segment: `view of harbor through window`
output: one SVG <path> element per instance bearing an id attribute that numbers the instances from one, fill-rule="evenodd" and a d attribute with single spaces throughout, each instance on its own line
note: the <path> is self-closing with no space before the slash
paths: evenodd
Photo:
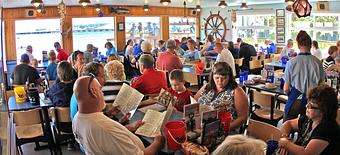
<path id="1" fill-rule="evenodd" d="M 157 41 L 162 38 L 161 37 L 160 29 L 161 31 L 160 24 L 160 17 L 125 17 L 125 21 L 126 27 L 125 25 L 126 36 L 126 40 L 131 39 L 133 39 L 135 43 L 137 43 L 142 39 L 147 40 L 153 45 L 157 45 Z"/>
<path id="2" fill-rule="evenodd" d="M 22 54 L 26 53 L 26 47 L 30 44 L 33 48 L 33 55 L 36 59 L 41 60 L 42 60 L 42 51 L 46 51 L 48 52 L 51 50 L 55 50 L 54 46 L 54 42 L 59 42 L 61 43 L 60 20 L 61 19 L 36 19 L 32 20 L 16 20 L 15 23 L 16 43 L 16 47 L 17 61 L 20 61 L 20 58 Z"/>
<path id="3" fill-rule="evenodd" d="M 179 40 L 183 37 L 190 37 L 195 40 L 196 36 L 196 19 L 194 18 L 173 17 L 172 17 L 169 17 L 169 23 L 170 38 L 175 39 L 179 39 Z"/>
<path id="4" fill-rule="evenodd" d="M 93 44 L 93 46 L 98 48 L 98 52 L 105 53 L 106 49 L 107 50 L 104 46 L 107 41 L 111 42 L 115 47 L 115 37 L 114 39 L 115 31 L 115 26 L 114 17 L 95 17 L 91 18 L 73 18 L 72 20 L 73 44 L 73 48 L 74 52 L 76 50 L 85 51 L 86 49 L 87 44 Z"/>

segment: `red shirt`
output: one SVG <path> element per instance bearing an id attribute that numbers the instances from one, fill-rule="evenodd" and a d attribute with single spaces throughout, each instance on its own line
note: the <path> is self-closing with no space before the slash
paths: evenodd
<path id="1" fill-rule="evenodd" d="M 171 88 L 168 88 L 167 91 L 177 97 L 177 102 L 175 104 L 175 108 L 179 111 L 183 112 L 183 109 L 184 105 L 190 104 L 191 100 L 190 102 L 190 96 L 192 96 L 192 93 L 186 89 L 187 90 L 179 94 L 177 94 L 179 93 L 175 91 Z"/>
<path id="2" fill-rule="evenodd" d="M 167 52 L 160 53 L 159 57 L 157 59 L 156 65 L 157 69 L 166 71 L 170 72 L 174 69 L 182 69 L 183 67 L 183 65 L 178 57 L 174 54 L 167 51 Z"/>
<path id="3" fill-rule="evenodd" d="M 153 69 L 148 69 L 144 71 L 143 75 L 142 75 L 138 78 L 135 81 L 131 86 L 132 87 L 139 91 L 141 93 L 145 95 L 148 94 L 154 94 L 159 93 L 162 88 L 165 89 L 167 85 L 165 73 L 161 71 L 157 71 L 156 69 L 152 68 Z"/>
<path id="4" fill-rule="evenodd" d="M 60 49 L 58 52 L 57 57 L 58 60 L 62 61 L 66 60 L 64 61 L 67 61 L 69 56 L 65 50 L 64 49 Z"/>

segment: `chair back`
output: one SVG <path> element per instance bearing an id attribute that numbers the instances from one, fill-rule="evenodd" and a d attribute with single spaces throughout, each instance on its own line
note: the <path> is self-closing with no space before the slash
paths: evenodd
<path id="1" fill-rule="evenodd" d="M 340 126 L 340 108 L 338 108 L 336 120 L 339 126 Z"/>
<path id="2" fill-rule="evenodd" d="M 262 61 L 264 60 L 266 55 L 264 54 L 263 54 L 259 56 L 259 60 Z"/>
<path id="3" fill-rule="evenodd" d="M 235 65 L 236 63 L 239 67 L 242 66 L 243 62 L 243 59 L 245 58 L 238 58 L 240 59 L 235 59 Z"/>
<path id="4" fill-rule="evenodd" d="M 260 68 L 262 68 L 262 64 L 260 60 L 253 60 L 249 61 L 249 68 L 250 70 Z"/>
<path id="5" fill-rule="evenodd" d="M 250 60 L 258 60 L 258 56 L 252 56 L 251 55 Z"/>
<path id="6" fill-rule="evenodd" d="M 260 92 L 255 90 L 251 90 L 252 92 L 253 102 L 254 102 L 258 105 L 259 105 L 264 108 L 271 108 L 271 103 L 274 99 L 274 96 L 273 96 L 269 94 Z"/>
<path id="7" fill-rule="evenodd" d="M 249 122 L 248 126 L 245 133 L 246 135 L 259 139 L 264 140 L 265 142 L 269 140 L 274 140 L 279 141 L 280 137 L 281 137 L 282 133 L 279 128 L 277 128 L 269 124 L 262 122 L 250 119 Z"/>
<path id="8" fill-rule="evenodd" d="M 274 54 L 274 59 L 273 57 L 274 61 L 279 61 L 281 57 L 281 55 L 279 54 Z"/>
<path id="9" fill-rule="evenodd" d="M 189 83 L 192 84 L 198 84 L 198 78 L 196 73 L 183 72 L 184 80 L 184 81 Z"/>
<path id="10" fill-rule="evenodd" d="M 70 108 L 68 107 L 57 107 L 55 108 L 56 112 L 56 117 L 59 122 L 71 122 L 70 113 Z"/>
<path id="11" fill-rule="evenodd" d="M 268 58 L 263 60 L 264 62 L 264 64 L 272 62 L 274 60 L 272 58 Z"/>
<path id="12" fill-rule="evenodd" d="M 26 126 L 30 125 L 41 124 L 42 122 L 42 116 L 40 107 L 35 109 L 24 111 L 13 111 L 14 121 L 16 125 L 17 126 Z"/>

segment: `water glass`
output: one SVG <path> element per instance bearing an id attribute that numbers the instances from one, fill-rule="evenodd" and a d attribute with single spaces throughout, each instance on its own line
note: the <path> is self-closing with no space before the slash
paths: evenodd
<path id="1" fill-rule="evenodd" d="M 243 76 L 245 82 L 246 81 L 248 80 L 248 75 L 249 71 L 245 70 L 247 71 L 244 71 L 244 78 Z"/>
<path id="2" fill-rule="evenodd" d="M 243 84 L 244 78 L 244 72 L 241 71 L 239 74 L 240 74 L 239 77 L 239 83 L 242 84 Z"/>

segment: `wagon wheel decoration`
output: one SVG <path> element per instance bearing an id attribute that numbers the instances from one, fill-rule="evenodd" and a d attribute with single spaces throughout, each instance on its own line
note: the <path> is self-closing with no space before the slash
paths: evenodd
<path id="1" fill-rule="evenodd" d="M 225 38 L 228 28 L 227 30 L 226 21 L 225 23 L 226 18 L 222 18 L 220 15 L 220 11 L 219 10 L 217 14 L 212 14 L 212 12 L 210 12 L 210 16 L 206 19 L 205 17 L 204 19 L 206 22 L 204 28 L 205 36 L 212 35 L 216 37 L 217 38 L 221 39 L 221 41 L 225 40 Z"/>

